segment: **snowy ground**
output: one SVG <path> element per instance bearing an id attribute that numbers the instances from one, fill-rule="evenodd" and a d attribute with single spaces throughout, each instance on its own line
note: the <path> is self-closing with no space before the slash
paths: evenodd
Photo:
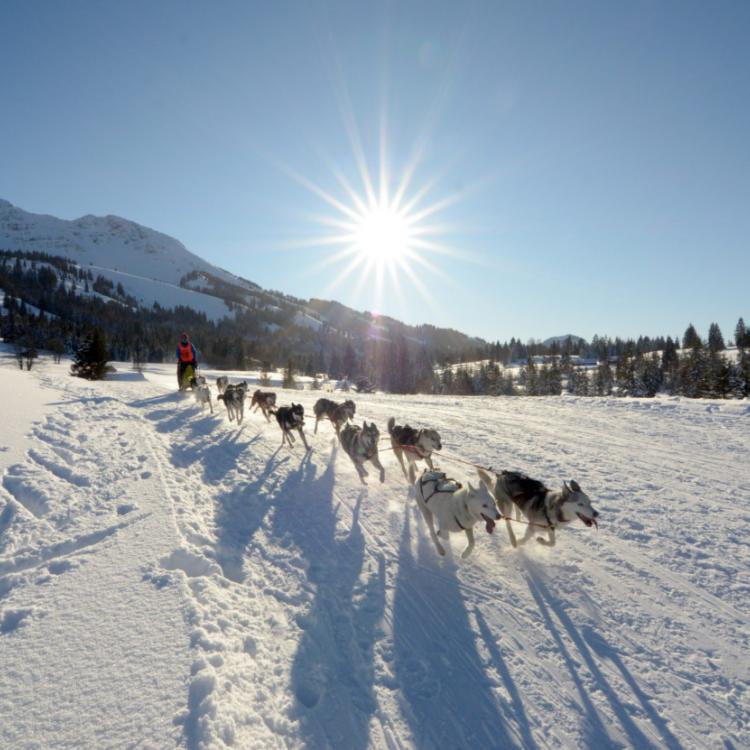
<path id="1" fill-rule="evenodd" d="M 579 525 L 558 533 L 558 547 L 511 549 L 502 526 L 491 537 L 481 532 L 473 556 L 459 560 L 464 540 L 456 538 L 448 558 L 438 559 L 392 454 L 383 454 L 387 482 L 362 487 L 327 422 L 309 439 L 314 451 L 279 449 L 279 428 L 253 413 L 240 428 L 228 423 L 222 410 L 201 412 L 189 396 L 174 393 L 174 368 L 151 366 L 142 378 L 124 368 L 108 382 L 89 383 L 66 376 L 66 366 L 44 362 L 27 374 L 6 359 L 0 365 L 6 395 L 0 408 L 0 748 L 219 747 L 258 748 L 724 748 L 750 747 L 748 684 L 750 625 L 750 406 L 745 402 L 556 398 L 544 399 L 357 396 L 358 414 L 384 427 L 388 416 L 441 429 L 445 452 L 499 468 L 516 468 L 551 483 L 575 477 L 601 512 L 599 533 Z M 301 401 L 309 411 L 318 393 L 279 391 L 280 402 Z M 468 467 L 444 459 L 442 467 L 462 479 Z"/>

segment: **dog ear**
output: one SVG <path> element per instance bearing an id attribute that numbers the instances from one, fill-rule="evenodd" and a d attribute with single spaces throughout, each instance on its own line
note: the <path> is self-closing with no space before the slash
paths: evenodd
<path id="1" fill-rule="evenodd" d="M 581 490 L 580 485 L 574 480 L 570 480 L 570 485 L 571 489 L 575 492 L 581 492 Z"/>
<path id="2" fill-rule="evenodd" d="M 566 496 L 570 494 L 571 494 L 571 489 L 567 482 L 565 480 L 563 483 L 563 495 Z"/>
<path id="3" fill-rule="evenodd" d="M 482 483 L 492 492 L 495 483 L 491 475 L 481 468 L 477 468 L 477 472 L 479 476 Z"/>

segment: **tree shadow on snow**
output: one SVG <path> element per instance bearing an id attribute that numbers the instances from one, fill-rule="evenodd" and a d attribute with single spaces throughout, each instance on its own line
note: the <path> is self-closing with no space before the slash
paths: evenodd
<path id="1" fill-rule="evenodd" d="M 567 613 L 566 609 L 567 603 L 556 598 L 545 580 L 545 573 L 531 560 L 526 559 L 524 565 L 527 584 L 548 629 L 569 671 L 580 697 L 585 718 L 586 748 L 622 748 L 622 742 L 610 736 L 599 713 L 591 700 L 592 688 L 605 697 L 627 737 L 628 746 L 648 750 L 663 746 L 675 750 L 682 750 L 682 745 L 668 728 L 666 720 L 661 717 L 625 666 L 614 648 L 589 626 L 581 629 L 585 634 L 585 638 Z M 601 658 L 606 658 L 616 665 L 626 682 L 638 699 L 646 715 L 660 734 L 663 742 L 656 743 L 649 739 L 631 717 L 627 704 L 632 703 L 629 696 L 623 702 L 617 692 L 598 665 L 592 650 Z M 565 642 L 564 634 L 577 650 L 577 654 L 572 654 Z M 581 675 L 581 659 L 585 665 L 588 674 Z"/>
<path id="2" fill-rule="evenodd" d="M 520 742 L 506 729 L 515 719 L 512 706 L 503 707 L 495 696 L 480 655 L 452 562 L 438 563 L 432 541 L 417 532 L 417 559 L 412 555 L 411 507 L 407 505 L 401 539 L 393 611 L 394 669 L 406 706 L 405 715 L 410 724 L 416 746 L 423 749 L 462 748 L 519 748 Z"/>
<path id="3" fill-rule="evenodd" d="M 316 466 L 308 462 L 290 474 L 280 491 L 274 514 L 273 531 L 278 538 L 288 538 L 307 560 L 307 579 L 316 587 L 309 610 L 296 620 L 302 631 L 292 668 L 291 685 L 296 699 L 295 712 L 308 748 L 339 747 L 351 750 L 369 747 L 369 719 L 375 711 L 373 653 L 377 630 L 385 605 L 385 559 L 378 555 L 364 582 L 360 580 L 365 560 L 365 543 L 359 523 L 361 504 L 367 497 L 367 490 L 362 489 L 358 495 L 349 533 L 337 528 L 338 505 L 334 505 L 334 456 L 320 475 L 316 477 Z"/>

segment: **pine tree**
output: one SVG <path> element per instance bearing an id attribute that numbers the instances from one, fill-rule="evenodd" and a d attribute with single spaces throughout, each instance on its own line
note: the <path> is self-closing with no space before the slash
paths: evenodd
<path id="1" fill-rule="evenodd" d="M 715 353 L 723 350 L 726 348 L 723 336 L 717 323 L 711 323 L 709 328 L 708 339 L 708 345 L 710 353 Z"/>
<path id="2" fill-rule="evenodd" d="M 683 349 L 693 349 L 702 347 L 702 342 L 692 322 L 687 328 L 683 336 Z"/>
<path id="3" fill-rule="evenodd" d="M 93 332 L 85 337 L 75 352 L 74 361 L 71 367 L 71 375 L 91 380 L 98 380 L 104 378 L 108 358 L 105 338 L 101 329 L 95 328 Z"/>
<path id="4" fill-rule="evenodd" d="M 735 345 L 739 348 L 750 347 L 750 329 L 746 328 L 743 318 L 740 317 L 735 329 Z"/>
<path id="5" fill-rule="evenodd" d="M 597 396 L 612 396 L 612 386 L 614 382 L 614 377 L 612 373 L 612 365 L 609 364 L 609 360 L 605 359 L 596 369 L 594 376 L 594 391 Z"/>
<path id="6" fill-rule="evenodd" d="M 291 359 L 287 362 L 287 366 L 284 371 L 282 387 L 286 389 L 296 389 L 296 382 L 294 376 L 294 370 Z"/>

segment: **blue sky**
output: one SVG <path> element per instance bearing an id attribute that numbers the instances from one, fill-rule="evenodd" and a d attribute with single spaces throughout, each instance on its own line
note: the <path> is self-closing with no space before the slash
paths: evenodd
<path id="1" fill-rule="evenodd" d="M 703 334 L 714 320 L 729 337 L 740 314 L 750 320 L 750 44 L 750 3 L 368 2 L 3 2 L 0 38 L 0 196 L 27 210 L 72 218 L 85 214 L 117 214 L 173 235 L 201 256 L 262 285 L 302 297 L 325 296 L 360 309 L 376 309 L 411 323 L 431 322 L 493 339 L 580 335 L 681 334 L 691 320 Z M 343 217 L 321 194 L 352 204 L 336 174 L 364 194 L 357 154 L 362 155 L 377 190 L 384 133 L 392 196 L 407 165 L 415 165 L 404 198 L 423 193 L 415 208 L 440 208 L 421 222 L 426 237 L 452 252 L 418 251 L 437 272 L 410 260 L 416 284 L 400 269 L 398 291 L 388 274 L 380 288 L 373 273 L 360 281 L 357 272 L 336 284 L 346 261 L 323 263 L 337 248 L 314 243 L 331 233 L 320 221 Z"/>

